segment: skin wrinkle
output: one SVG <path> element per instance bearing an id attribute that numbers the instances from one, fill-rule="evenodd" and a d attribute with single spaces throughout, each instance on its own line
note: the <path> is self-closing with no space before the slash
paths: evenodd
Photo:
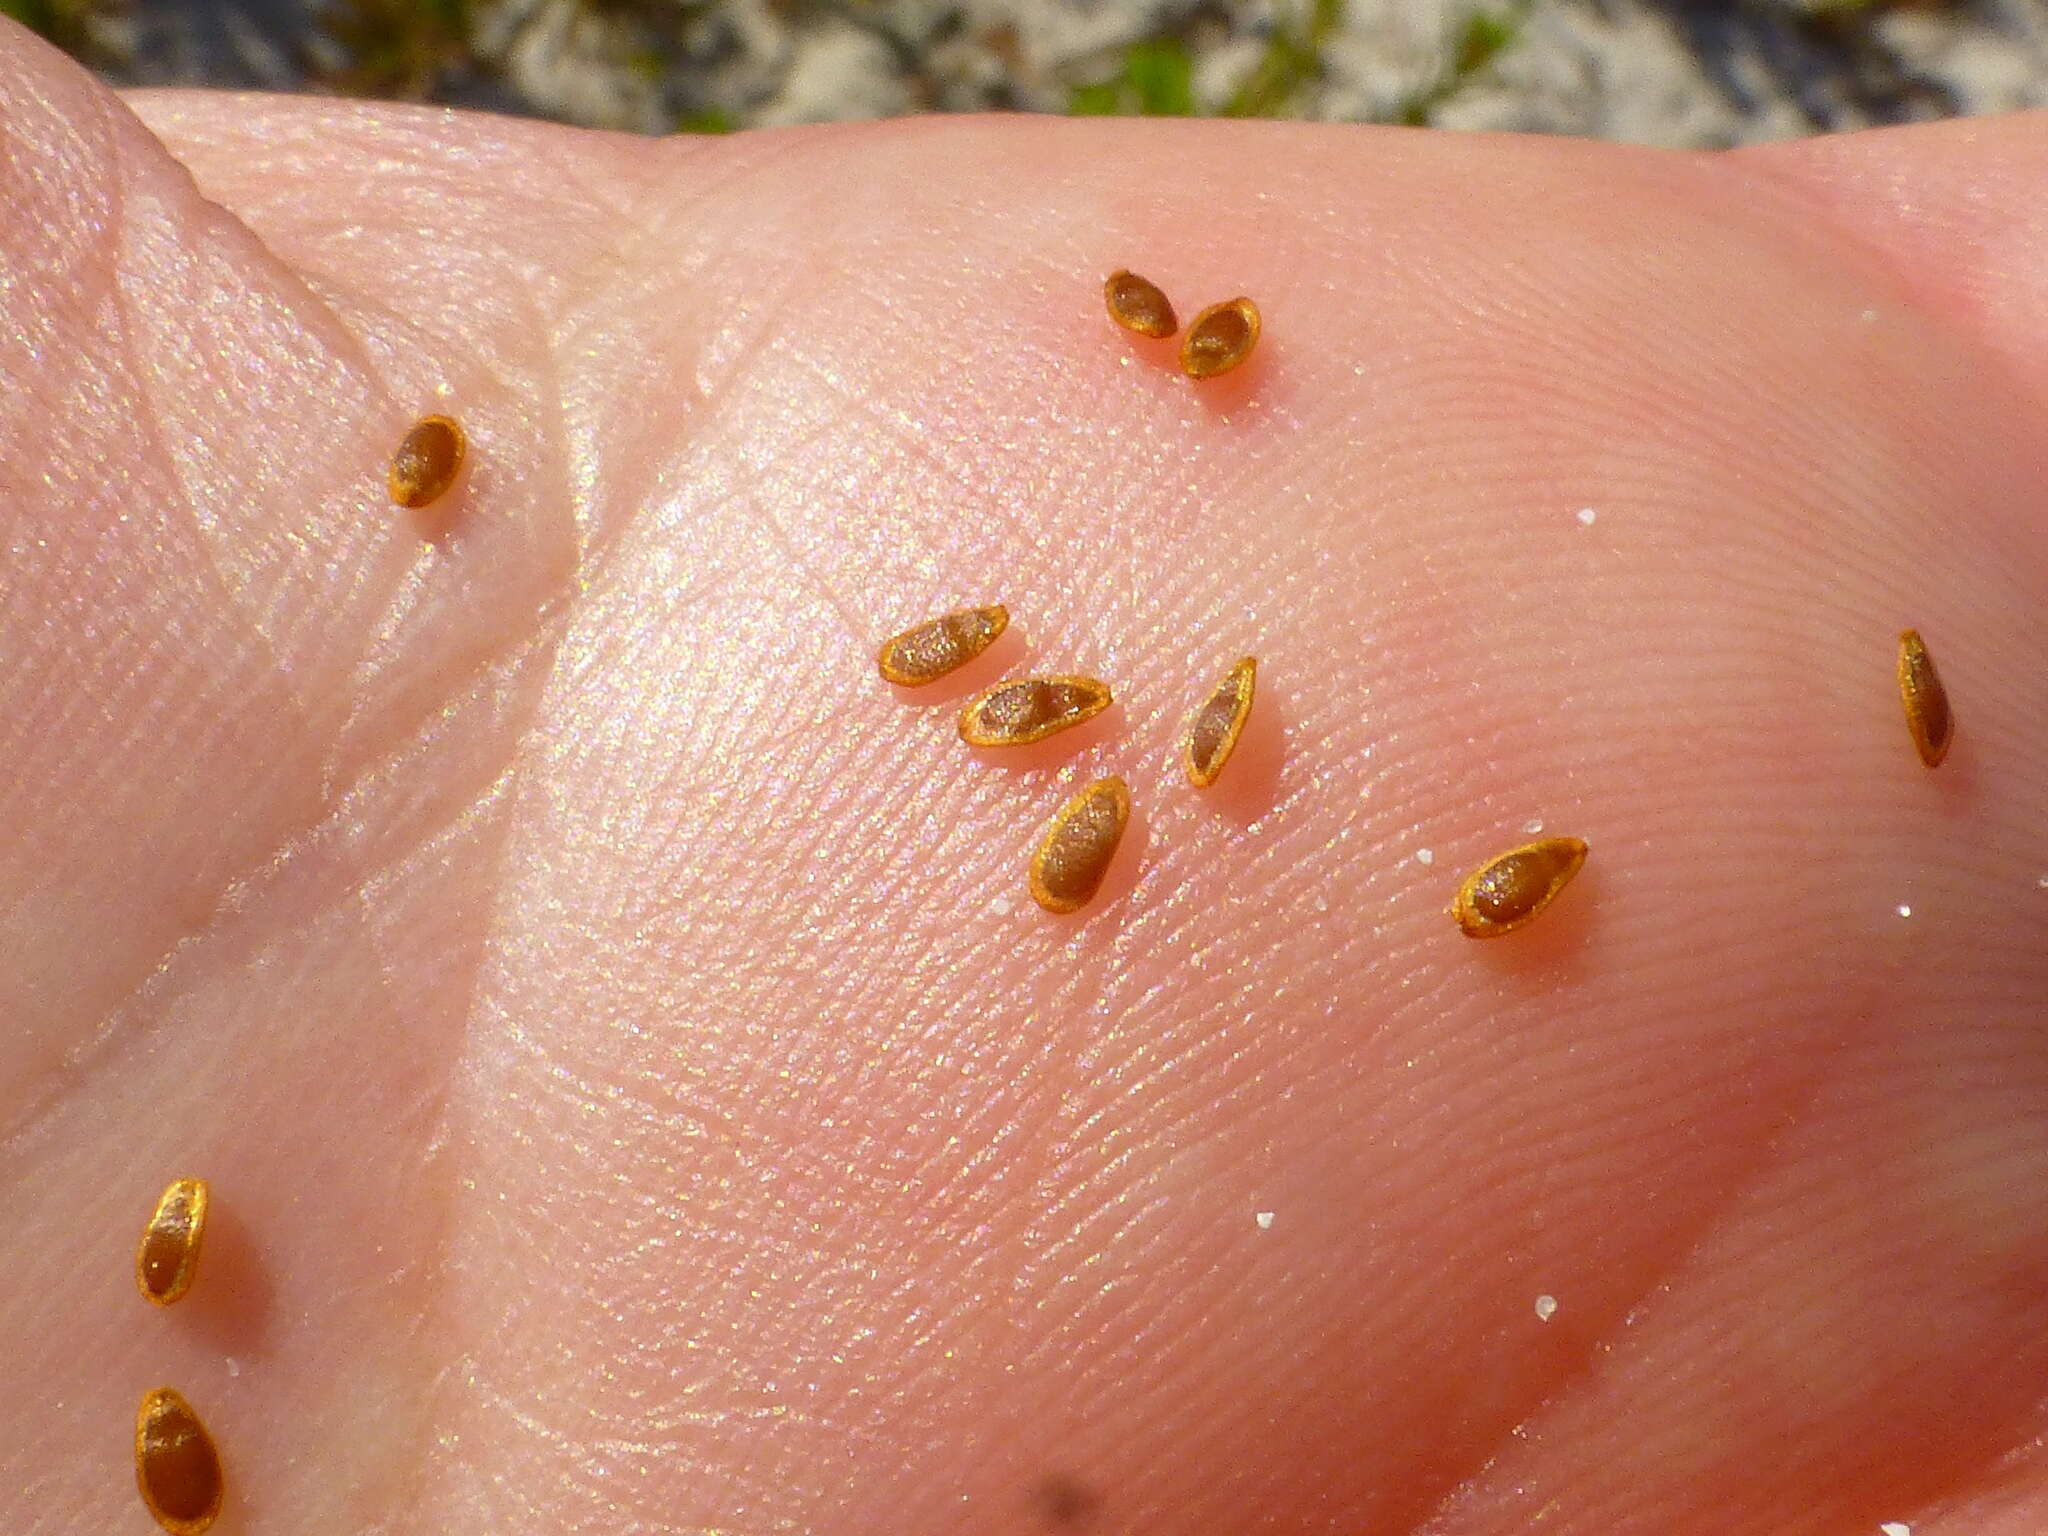
<path id="1" fill-rule="evenodd" d="M 1827 241 L 1831 258 L 1842 264 L 1852 258 L 1862 274 L 1880 273 L 1898 303 L 1943 333 L 1951 343 L 1968 352 L 1972 369 L 1993 369 L 2007 393 L 2033 396 L 2038 404 L 2048 406 L 2042 394 L 2042 380 L 2029 373 L 2022 356 L 2007 348 L 1988 345 L 1977 327 L 1961 323 L 1966 316 L 1955 304 L 1943 301 L 1943 292 L 1954 292 L 1953 284 L 1939 285 L 1928 280 L 1934 268 L 1902 259 L 1901 246 L 1874 237 L 1868 224 L 1860 221 L 1867 211 L 1845 207 L 1829 188 L 1827 163 L 1810 154 L 1796 165 L 1788 161 L 1779 150 L 1744 149 L 1714 159 L 1716 174 L 1740 176 L 1746 189 L 1776 201 L 1783 210 L 1783 227 L 1811 232 L 1808 238 Z M 1809 147 L 1828 157 L 1838 152 L 1824 141 Z M 1967 131 L 1967 124 L 1946 124 L 1937 132 Z"/>
<path id="2" fill-rule="evenodd" d="M 1862 1299 L 1872 1326 L 1882 1326 L 1887 1319 L 1912 1327 L 1910 1307 L 1903 1317 L 1895 1299 L 1887 1294 L 1888 1270 L 1906 1267 L 1911 1256 L 1888 1252 L 1859 1266 L 1877 1273 L 1841 1274 L 1832 1254 L 1868 1251 L 1866 1246 L 1845 1240 L 1844 1227 L 1852 1229 L 1888 1221 L 1900 1202 L 1894 1180 L 1886 1180 L 1887 1164 L 1918 1157 L 1932 1142 L 1909 1133 L 1901 1136 L 1876 1167 L 1859 1166 L 1857 1179 L 1837 1182 L 1832 1205 L 1791 1233 L 1766 1227 L 1761 1235 L 1762 1251 L 1734 1261 L 1714 1259 L 1715 1251 L 1729 1247 L 1729 1233 L 1718 1234 L 1694 1259 L 1709 1264 L 1719 1276 L 1759 1276 L 1773 1268 L 1811 1272 L 1805 1283 L 1810 1292 L 1847 1290 Z M 1629 1479 L 1625 1460 L 1619 1469 L 1602 1477 L 1607 1486 L 1604 1501 L 1588 1508 L 1585 1496 L 1570 1488 L 1558 1503 L 1574 1505 L 1589 1528 L 1663 1529 L 1661 1516 L 1652 1502 L 1646 1511 L 1639 1491 Z M 1798 1385 L 1804 1390 L 1788 1393 L 1783 1407 L 1774 1404 L 1773 1417 L 1796 1416 L 1823 1417 L 1841 1404 L 1827 1402 L 1828 1393 L 1842 1394 L 1835 1377 L 1847 1378 L 1866 1366 L 1851 1353 L 1835 1355 L 1842 1368 Z M 1870 1512 L 1838 1509 L 1828 1513 L 1828 1500 L 1816 1499 L 1809 1505 L 1760 1510 L 1751 1494 L 1751 1518 L 1775 1518 L 1792 1530 L 1840 1530 Z M 1649 1391 L 1681 1393 L 1698 1402 L 1711 1393 L 1687 1388 L 1688 1378 L 1710 1377 L 1719 1367 L 1710 1354 L 1705 1365 L 1661 1366 L 1653 1358 L 1646 1368 L 1652 1375 Z M 1926 1399 L 1926 1386 L 1908 1364 L 1895 1389 L 1899 1402 L 1894 1414 L 1908 1422 L 1940 1411 L 1938 1396 L 1931 1405 Z M 1591 1414 L 1627 1410 L 1627 1402 L 1614 1403 L 1612 1393 L 1591 1403 L 1567 1403 L 1555 1417 L 1565 1420 L 1550 1429 L 1548 1438 L 1574 1432 L 1573 1420 L 1583 1421 Z M 1735 1341 L 1756 1333 L 1759 1324 L 1753 1308 L 1743 1307 L 1731 1318 L 1727 1283 L 1721 1282 L 1720 1320 L 1713 1326 Z M 1544 1422 L 1536 1423 L 1528 1439 L 1492 1477 L 1497 1484 L 1518 1482 L 1517 1461 L 1526 1461 L 1530 1443 L 1540 1447 L 1546 1437 Z M 1703 1323 L 1698 1287 L 1688 1291 L 1673 1290 L 1662 1309 L 1688 1314 Z M 1760 1352 L 1752 1368 L 1768 1371 L 1777 1362 L 1783 1374 L 1802 1372 L 1805 1366 Z M 1812 1183 L 1814 1164 L 1786 1164 L 1794 1182 Z M 1948 1259 L 1951 1266 L 1978 1262 L 1967 1240 Z M 1882 1506 L 1887 1513 L 1916 1506 L 1918 1497 L 1905 1493 Z M 1799 1455 L 1796 1439 L 1786 1438 L 1780 1429 L 1781 1457 Z M 1831 1488 L 1841 1479 L 1822 1474 L 1807 1481 L 1814 1488 Z M 1788 1309 L 1800 1327 L 1815 1308 L 1800 1305 Z M 1740 1518 L 1746 1511 L 1733 1497 L 1728 1505 L 1731 1518 Z M 1858 1080 L 1844 1076 L 1836 1085 L 1836 1098 L 1844 1097 L 1844 1087 Z M 1686 1455 L 1711 1454 L 1711 1446 L 1686 1447 Z M 1905 1431 L 1894 1429 L 1888 1434 L 1895 1447 Z M 2024 1280 L 2014 1299 L 2032 1292 Z M 1616 1370 L 1626 1370 L 1627 1359 L 1615 1360 Z M 1751 1235 L 1746 1244 L 1755 1249 L 1760 1239 Z M 1913 1086 L 1917 1090 L 1921 1070 L 1915 1069 Z M 2021 1440 L 2033 1432 L 2029 1425 L 2021 1430 Z M 1872 1189 L 1882 1192 L 1884 1198 L 1870 1199 Z M 1645 1371 L 1639 1367 L 1633 1374 L 1639 1383 Z M 1826 1126 L 1799 1128 L 1825 1133 Z M 2041 1245 L 2038 1233 L 2031 1239 L 2037 1251 Z M 2025 1393 L 2030 1402 L 2038 1398 L 2038 1391 Z M 1804 1259 L 1795 1256 L 1802 1250 L 1813 1250 Z M 1447 1529 L 1467 1529 L 1470 1525 L 1450 1525 Z M 1639 1398 L 1644 1394 L 1640 1385 L 1633 1395 Z M 1628 1378 L 1620 1383 L 1626 1393 Z"/>
<path id="3" fill-rule="evenodd" d="M 181 512 L 191 534 L 190 546 L 221 605 L 236 623 L 240 640 L 267 659 L 268 669 L 285 687 L 283 702 L 293 710 L 302 729 L 311 723 L 293 689 L 293 680 L 282 672 L 276 648 L 250 606 L 243 599 L 242 589 L 222 569 L 186 480 L 172 468 L 169 489 L 179 505 L 163 509 L 167 522 Z M 126 395 L 138 405 L 129 422 L 145 444 L 154 447 L 153 462 L 175 466 L 180 461 L 170 453 L 152 392 L 141 384 L 139 360 L 133 355 L 131 341 L 136 329 L 130 318 L 129 296 L 117 282 L 114 295 L 116 350 L 127 353 Z M 122 269 L 117 256 L 116 271 Z"/>
<path id="4" fill-rule="evenodd" d="M 1853 192 L 1885 178 L 1881 165 L 1862 163 L 1856 146 L 1815 141 L 1798 160 L 1761 147 L 1735 150 L 1726 159 L 1724 170 L 1746 176 L 1757 191 L 1782 203 L 1788 220 L 1821 228 L 1865 268 L 1883 271 L 1903 303 L 1979 355 L 1979 366 L 1995 369 L 2016 393 L 2026 392 L 2048 407 L 2048 375 L 2040 374 L 2026 345 L 2039 305 L 2031 301 L 2040 282 L 2015 261 L 2008 272 L 1971 270 L 1968 283 L 1958 282 L 1958 268 L 1989 262 L 1995 269 L 2005 254 L 1992 235 L 2025 241 L 2029 227 L 2025 207 L 2010 203 L 1994 210 L 1973 205 L 1983 190 L 1979 176 L 1996 188 L 1999 176 L 2025 176 L 2030 168 L 2023 159 L 1973 161 L 1955 143 L 1973 130 L 1967 121 L 1929 125 L 1929 142 L 1946 141 L 1950 150 L 1936 162 L 1942 174 L 1907 185 L 1882 186 L 1882 198 L 1857 198 Z"/>
<path id="5" fill-rule="evenodd" d="M 342 799 L 332 783 L 326 794 L 310 809 L 305 821 L 280 827 L 272 844 L 252 848 L 249 858 L 239 869 L 226 869 L 206 906 L 210 915 L 205 922 L 176 931 L 158 951 L 144 958 L 132 971 L 133 980 L 122 984 L 99 1011 L 107 1016 L 126 1015 L 148 995 L 153 981 L 168 970 L 176 958 L 207 938 L 219 914 L 237 890 L 249 884 L 314 836 Z M 53 1066 L 44 1089 L 24 1095 L 24 1107 L 0 1129 L 0 1140 L 11 1142 L 28 1135 L 62 1098 L 63 1085 L 79 1083 L 90 1070 L 105 1070 L 103 1058 L 115 1037 L 103 1032 L 88 1055 L 69 1054 L 60 1067 Z M 242 625 L 244 636 L 262 646 L 271 659 L 269 671 L 285 683 L 290 681 L 252 620 Z M 222 599 L 227 601 L 232 590 L 201 541 L 195 546 L 207 560 Z M 155 418 L 145 411 L 140 418 L 146 432 L 155 429 Z M 310 734 L 310 720 L 302 718 L 300 734 Z M 146 401 L 149 392 L 138 389 L 134 391 Z"/>
<path id="6" fill-rule="evenodd" d="M 0 1127 L 0 1142 L 11 1142 L 28 1134 L 60 1097 L 65 1084 L 78 1082 L 95 1054 L 105 1049 L 108 1038 L 102 1033 L 86 1056 L 74 1051 L 48 1064 L 41 1075 L 41 1086 L 14 1084 L 19 1106 Z M 134 997 L 156 972 L 211 924 L 210 915 L 205 921 L 171 928 L 164 942 L 128 968 L 127 978 L 97 990 L 92 1005 L 96 1013 L 111 1013 L 126 999 Z M 195 540 L 191 546 L 212 576 L 217 594 L 232 609 L 231 590 L 203 540 Z M 128 392 L 143 406 L 134 419 L 147 441 L 152 439 L 158 422 L 149 407 L 150 392 L 136 384 Z M 235 870 L 225 869 L 210 895 L 202 894 L 197 903 L 211 915 L 237 879 Z M 259 629 L 245 617 L 241 636 L 271 657 L 271 674 L 277 675 L 275 656 Z M 120 314 L 126 316 L 126 299 L 117 282 L 109 285 L 109 295 Z M 121 197 L 111 202 L 116 214 L 115 241 L 117 248 L 126 245 L 119 237 Z M 269 858 L 268 850 L 252 849 L 249 868 Z M 132 333 L 133 327 L 124 324 L 117 335 L 124 341 Z M 191 515 L 189 499 L 184 510 Z"/>
<path id="7" fill-rule="evenodd" d="M 300 836 L 287 826 L 279 834 L 275 854 L 269 846 L 259 849 L 243 872 L 226 871 L 224 890 L 247 878 L 247 870 L 265 867 L 286 856 L 284 851 Z M 173 954 L 189 958 L 200 946 L 201 932 L 196 930 L 182 935 L 174 943 Z M 170 957 L 166 956 L 163 962 L 152 967 L 154 975 L 165 976 L 170 968 Z M 322 805 L 316 808 L 316 816 L 329 813 L 332 806 Z M 103 1059 L 93 1064 L 104 1070 L 106 1063 Z M 11 1131 L 17 1138 L 21 1128 L 17 1126 Z M 274 673 L 278 670 L 274 661 L 270 670 Z M 217 919 L 209 919 L 208 930 Z M 84 1070 L 84 1063 L 76 1063 L 80 1070 Z"/>
<path id="8" fill-rule="evenodd" d="M 167 947 L 122 1002 L 107 1011 L 116 1020 L 157 1011 L 160 995 L 174 984 L 177 968 L 191 963 L 191 955 L 218 939 L 225 925 L 241 925 L 259 887 L 292 877 L 292 869 L 322 844 L 329 829 L 351 824 L 358 811 L 346 794 L 326 809 L 323 817 L 229 883 L 214 906 L 205 925 L 183 934 Z M 337 892 L 334 900 L 363 903 L 367 889 L 496 798 L 496 781 L 472 797 L 460 801 L 367 868 L 351 886 Z M 70 1059 L 66 1064 L 68 1081 L 81 1081 L 91 1072 L 109 1070 L 103 1053 L 119 1051 L 122 1034 L 116 1027 L 101 1036 L 92 1057 Z M 415 737 L 385 761 L 366 768 L 362 778 L 385 774 L 418 743 Z M 9 1126 L 1 1138 L 11 1144 L 34 1130 L 32 1121 Z M 502 775 L 509 776 L 515 769 L 508 761 Z M 45 1108 L 56 1095 L 45 1095 Z"/>

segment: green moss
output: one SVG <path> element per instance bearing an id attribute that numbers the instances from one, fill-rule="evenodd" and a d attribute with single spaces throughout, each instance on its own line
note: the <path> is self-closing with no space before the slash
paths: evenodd
<path id="1" fill-rule="evenodd" d="M 320 15 L 319 27 L 345 51 L 349 61 L 328 74 L 327 83 L 350 93 L 418 99 L 428 97 L 445 73 L 471 63 L 471 16 L 467 0 L 338 0 Z"/>
<path id="2" fill-rule="evenodd" d="M 1518 39 L 1526 10 L 1521 5 L 1501 12 L 1477 11 L 1468 16 L 1453 41 L 1446 64 L 1436 80 L 1410 97 L 1396 114 L 1396 121 L 1412 126 L 1428 126 L 1438 108 L 1484 72 Z"/>
<path id="3" fill-rule="evenodd" d="M 76 58 L 89 63 L 105 63 L 105 51 L 92 25 L 95 20 L 119 9 L 103 0 L 0 0 L 0 13 L 24 25 Z"/>
<path id="4" fill-rule="evenodd" d="M 1323 53 L 1329 39 L 1342 24 L 1345 0 L 1312 0 L 1305 15 L 1291 15 L 1276 24 L 1259 61 L 1222 110 L 1225 116 L 1258 118 L 1286 116 L 1304 87 L 1323 76 L 1326 68 Z"/>
<path id="5" fill-rule="evenodd" d="M 1108 82 L 1075 88 L 1070 97 L 1068 111 L 1075 115 L 1187 116 L 1194 112 L 1191 57 L 1184 43 L 1170 37 L 1138 41 L 1126 50 L 1120 74 Z"/>

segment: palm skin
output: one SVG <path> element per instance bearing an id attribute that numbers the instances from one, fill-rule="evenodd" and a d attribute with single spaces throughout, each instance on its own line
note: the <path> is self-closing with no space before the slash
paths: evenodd
<path id="1" fill-rule="evenodd" d="M 12 29 L 1 52 L 6 517 L 5 1186 L 13 1215 L 0 1479 L 16 1531 L 143 1530 L 126 1434 L 140 1392 L 174 1382 L 209 1419 L 233 1482 L 221 1532 L 1385 1533 L 2036 1532 L 2048 1524 L 2040 1403 L 2048 1373 L 2048 600 L 2048 266 L 2037 205 L 2048 123 L 2019 118 L 1721 157 L 1307 126 L 929 121 L 669 145 L 397 107 L 105 91 Z M 1248 292 L 1266 316 L 1255 363 L 1198 389 L 1100 314 L 1099 280 L 1126 265 L 1194 308 Z M 1138 819 L 1101 900 L 1066 920 L 1032 908 L 1021 874 L 1036 828 L 1084 775 L 1128 779 Z M 1444 916 L 1458 876 L 1538 821 L 1592 843 L 1587 872 L 1537 925 L 1479 945 Z M 1120 704 L 1084 730 L 1006 758 L 953 740 L 948 704 L 1022 667 L 1108 676 Z M 1017 623 L 969 673 L 909 696 L 875 679 L 874 644 L 929 612 L 998 599 Z M 159 1314 L 128 1279 L 137 1227 L 165 1180 L 208 1177 L 216 1220 L 193 1294 Z M 1260 656 L 1261 697 L 1241 759 L 1205 794 L 1180 781 L 1175 736 L 1198 692 L 1242 653 Z M 385 500 L 383 460 L 427 409 L 465 421 L 472 465 L 446 516 L 426 526 Z M 1924 631 L 1956 701 L 1958 744 L 1937 772 L 1914 758 L 1890 678 L 1897 631 Z"/>

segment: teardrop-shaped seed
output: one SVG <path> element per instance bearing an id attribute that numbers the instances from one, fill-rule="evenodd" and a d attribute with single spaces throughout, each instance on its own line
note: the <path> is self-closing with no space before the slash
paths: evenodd
<path id="1" fill-rule="evenodd" d="M 218 1518 L 224 1495 L 224 1477 L 214 1442 L 190 1405 L 177 1391 L 164 1386 L 145 1394 L 138 1411 L 135 1452 L 138 1486 L 143 1500 L 158 1524 L 174 1536 L 201 1536 Z"/>
<path id="2" fill-rule="evenodd" d="M 1468 877 L 1457 892 L 1453 912 L 1463 932 L 1472 937 L 1494 937 L 1522 926 L 1541 913 L 1578 872 L 1587 856 L 1587 843 L 1575 837 L 1555 837 L 1533 842 L 1499 855 Z"/>
<path id="3" fill-rule="evenodd" d="M 1092 901 L 1106 875 L 1127 824 L 1130 811 L 1128 788 L 1120 778 L 1110 777 L 1092 782 L 1069 800 L 1053 817 L 1029 867 L 1029 885 L 1034 898 L 1045 910 L 1058 914 L 1072 913 Z"/>
<path id="4" fill-rule="evenodd" d="M 1207 379 L 1227 372 L 1247 361 L 1259 339 L 1262 324 L 1258 308 L 1249 298 L 1240 297 L 1204 308 L 1191 324 L 1183 340 L 1180 361 L 1183 372 L 1194 379 Z"/>
<path id="5" fill-rule="evenodd" d="M 209 1198 L 208 1186 L 202 1179 L 182 1178 L 171 1183 L 163 1192 L 144 1230 L 137 1252 L 136 1277 L 141 1294 L 153 1304 L 168 1306 L 180 1300 L 191 1287 L 201 1250 Z"/>
<path id="6" fill-rule="evenodd" d="M 1107 708 L 1113 700 L 1108 685 L 1086 676 L 1058 675 L 1008 681 L 986 690 L 969 700 L 959 715 L 958 733 L 968 744 L 981 747 L 1029 744 L 1079 725 Z"/>
<path id="7" fill-rule="evenodd" d="M 1947 753 L 1954 735 L 1954 720 L 1945 688 L 1918 630 L 1907 629 L 1900 635 L 1897 665 L 1898 683 L 1908 727 L 1921 760 L 1929 768 L 1939 765 Z"/>
<path id="8" fill-rule="evenodd" d="M 444 415 L 430 415 L 417 422 L 408 432 L 391 459 L 388 476 L 391 499 L 402 507 L 418 509 L 431 504 L 447 491 L 460 472 L 466 453 L 466 435 L 457 421 Z"/>
<path id="9" fill-rule="evenodd" d="M 1118 270 L 1106 280 L 1104 289 L 1106 306 L 1112 319 L 1123 328 L 1149 337 L 1164 338 L 1173 335 L 1179 323 L 1170 302 L 1161 289 L 1146 279 L 1126 270 Z"/>
<path id="10" fill-rule="evenodd" d="M 992 605 L 953 611 L 914 626 L 890 638 L 880 648 L 878 664 L 881 675 L 891 683 L 912 687 L 932 683 L 977 657 L 1006 630 L 1009 617 L 1005 606 Z"/>
<path id="11" fill-rule="evenodd" d="M 1194 787 L 1205 788 L 1214 783 L 1236 747 L 1252 706 L 1256 680 L 1256 658 L 1246 656 L 1234 663 L 1189 720 L 1184 740 L 1183 761 L 1187 776 Z"/>

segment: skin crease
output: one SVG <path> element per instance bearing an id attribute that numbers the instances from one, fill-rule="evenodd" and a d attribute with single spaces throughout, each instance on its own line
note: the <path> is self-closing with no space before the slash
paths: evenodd
<path id="1" fill-rule="evenodd" d="M 229 1532 L 1426 1533 L 2034 1533 L 2048 1523 L 2048 1051 L 2048 682 L 2048 242 L 2039 238 L 2048 121 L 2026 117 L 1710 159 L 1589 145 L 1280 125 L 929 121 L 662 144 L 403 108 L 170 94 L 120 101 L 11 26 L 0 31 L 4 727 L 0 860 L 0 1181 L 12 1219 L 0 1395 L 0 1491 L 17 1531 L 146 1530 L 127 1456 L 139 1393 L 175 1383 L 222 1447 Z M 1186 304 L 1251 293 L 1266 323 L 1251 365 L 1199 388 L 1101 313 L 1102 276 L 1128 264 Z M 1022 884 L 1033 835 L 1072 786 L 1105 772 L 1130 780 L 1136 815 L 1103 896 L 1072 918 L 1038 913 Z M 1475 945 L 1445 915 L 1454 882 L 1538 821 L 1592 843 L 1586 871 L 1527 931 Z M 1027 668 L 1112 679 L 1109 716 L 996 763 L 951 739 L 960 700 Z M 874 678 L 874 646 L 917 616 L 999 599 L 1013 628 L 974 665 L 909 699 Z M 211 1180 L 207 1251 L 186 1301 L 159 1315 L 133 1294 L 133 1244 L 164 1182 Z M 460 416 L 472 453 L 433 540 L 383 499 L 390 445 L 428 408 Z M 1239 654 L 1261 659 L 1259 706 L 1225 778 L 1199 796 L 1180 781 L 1176 739 L 1193 697 Z M 1931 774 L 1905 735 L 1891 665 L 1904 626 L 1924 632 L 1957 708 L 1955 749 Z"/>

